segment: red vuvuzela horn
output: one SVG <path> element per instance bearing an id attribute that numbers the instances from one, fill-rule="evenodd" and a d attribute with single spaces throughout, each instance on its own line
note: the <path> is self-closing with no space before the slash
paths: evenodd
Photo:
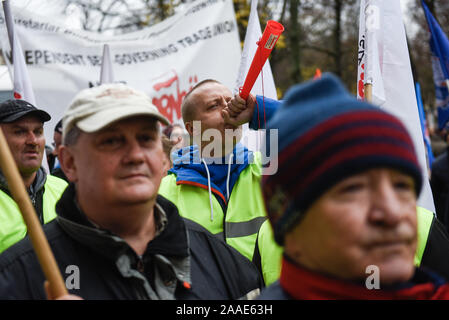
<path id="1" fill-rule="evenodd" d="M 240 90 L 240 97 L 246 100 L 258 76 L 281 34 L 284 30 L 283 25 L 273 20 L 269 20 L 263 33 L 261 38 L 258 43 L 258 47 L 253 59 L 244 83 L 242 88 Z"/>

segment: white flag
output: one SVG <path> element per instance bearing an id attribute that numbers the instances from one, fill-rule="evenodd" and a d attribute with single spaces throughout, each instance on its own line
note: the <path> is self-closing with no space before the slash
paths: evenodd
<path id="1" fill-rule="evenodd" d="M 114 75 L 112 65 L 112 61 L 110 55 L 110 51 L 109 46 L 108 44 L 104 44 L 101 68 L 100 79 L 100 84 L 113 83 L 114 81 Z"/>
<path id="2" fill-rule="evenodd" d="M 14 99 L 20 99 L 25 100 L 33 105 L 36 105 L 35 97 L 32 88 L 31 83 L 23 54 L 22 47 L 20 43 L 18 35 L 14 31 L 14 23 L 11 12 L 9 4 L 9 0 L 5 0 L 7 1 L 3 1 L 3 5 L 8 35 L 12 52 L 13 70 L 13 83 Z"/>
<path id="3" fill-rule="evenodd" d="M 251 65 L 252 60 L 258 48 L 257 43 L 260 39 L 262 35 L 257 9 L 258 0 L 251 0 L 251 9 L 246 32 L 239 70 L 236 84 L 235 93 L 239 93 L 239 88 L 243 85 L 246 76 Z M 261 95 L 273 99 L 277 99 L 277 93 L 269 61 L 267 60 L 251 91 L 252 94 L 257 95 Z M 251 150 L 256 151 L 260 150 L 262 136 L 261 133 L 255 131 L 249 130 L 247 123 L 243 127 L 243 134 L 242 143 Z"/>
<path id="4" fill-rule="evenodd" d="M 364 98 L 363 83 L 371 83 L 373 87 L 373 103 L 400 118 L 408 130 L 413 140 L 415 149 L 423 173 L 423 188 L 417 204 L 435 213 L 435 209 L 427 172 L 426 155 L 420 122 L 410 61 L 402 13 L 400 4 L 400 0 L 361 0 L 359 43 L 358 98 Z"/>
<path id="5" fill-rule="evenodd" d="M 257 43 L 260 39 L 262 35 L 257 9 L 258 0 L 251 0 L 251 9 L 246 32 L 243 49 L 239 70 L 235 91 L 237 93 L 239 89 L 243 85 L 246 76 L 251 65 L 252 60 L 258 48 Z M 275 85 L 269 61 L 267 60 L 251 91 L 252 94 L 264 95 L 266 97 L 273 99 L 277 99 L 277 94 Z"/>
<path id="6" fill-rule="evenodd" d="M 11 53 L 13 64 L 13 90 L 14 98 L 24 100 L 36 106 L 36 102 L 30 79 L 23 54 L 22 47 L 20 43 L 18 35 L 14 31 L 14 20 L 13 20 L 9 4 L 9 0 L 3 1 L 3 5 L 8 35 L 10 41 Z M 42 166 L 48 174 L 50 172 L 49 167 L 45 152 L 42 161 Z"/>

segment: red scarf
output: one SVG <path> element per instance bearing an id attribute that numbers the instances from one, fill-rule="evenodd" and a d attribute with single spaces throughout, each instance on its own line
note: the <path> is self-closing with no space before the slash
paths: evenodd
<path id="1" fill-rule="evenodd" d="M 449 300 L 449 284 L 445 282 L 439 285 L 428 275 L 424 271 L 417 269 L 421 276 L 426 275 L 426 281 L 418 283 L 408 282 L 399 289 L 380 289 L 375 289 L 369 290 L 362 285 L 358 285 L 350 282 L 327 277 L 314 272 L 309 271 L 291 262 L 284 257 L 282 264 L 282 270 L 280 278 L 280 285 L 285 291 L 295 299 L 300 300 L 366 300 L 390 300 L 394 299 L 405 300 Z"/>

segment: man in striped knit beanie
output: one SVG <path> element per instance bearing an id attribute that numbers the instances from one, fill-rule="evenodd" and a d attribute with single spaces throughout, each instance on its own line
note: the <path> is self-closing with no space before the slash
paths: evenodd
<path id="1" fill-rule="evenodd" d="M 262 292 L 260 299 L 449 299 L 449 287 L 441 277 L 423 268 L 416 268 L 414 264 L 419 228 L 417 221 L 417 200 L 422 184 L 421 172 L 412 141 L 404 125 L 394 116 L 370 104 L 356 100 L 343 87 L 338 79 L 331 75 L 325 75 L 322 79 L 293 87 L 286 95 L 285 100 L 275 113 L 269 105 L 267 129 L 278 129 L 278 170 L 274 175 L 264 175 L 262 182 L 265 203 L 276 241 L 284 247 L 280 280 Z M 238 118 L 238 97 L 227 105 L 230 117 Z M 245 102 L 250 109 L 255 99 L 251 97 Z"/>

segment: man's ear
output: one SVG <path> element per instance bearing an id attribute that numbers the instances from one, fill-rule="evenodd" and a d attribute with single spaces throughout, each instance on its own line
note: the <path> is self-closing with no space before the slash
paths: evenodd
<path id="1" fill-rule="evenodd" d="M 77 182 L 78 179 L 77 174 L 77 170 L 74 159 L 73 154 L 74 150 L 71 148 L 64 145 L 59 146 L 58 155 L 58 159 L 60 163 L 61 168 L 66 176 L 70 182 Z"/>
<path id="2" fill-rule="evenodd" d="M 188 133 L 190 137 L 193 137 L 193 121 L 187 121 L 189 122 L 185 122 L 185 128 Z"/>
<path id="3" fill-rule="evenodd" d="M 283 244 L 284 249 L 284 253 L 297 262 L 301 261 L 302 251 L 302 243 L 298 241 L 296 237 L 291 233 L 293 232 L 287 232 L 284 237 L 284 246 Z"/>

